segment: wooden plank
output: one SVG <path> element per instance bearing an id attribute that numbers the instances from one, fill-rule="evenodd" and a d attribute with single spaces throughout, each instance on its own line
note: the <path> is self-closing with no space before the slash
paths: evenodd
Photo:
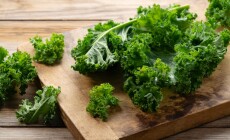
<path id="1" fill-rule="evenodd" d="M 165 7 L 169 4 L 177 3 L 186 4 L 193 4 L 192 9 L 196 11 L 201 6 L 208 2 L 206 0 L 196 0 L 195 5 L 193 0 L 172 0 L 168 1 L 156 0 L 148 1 L 150 0 L 118 0 L 114 1 L 104 0 L 73 0 L 66 2 L 66 0 L 48 0 L 50 1 L 42 0 L 31 1 L 29 0 L 12 1 L 6 0 L 2 0 L 0 4 L 0 16 L 0 20 L 96 20 L 103 20 L 121 18 L 128 18 L 136 13 L 136 8 L 142 5 L 144 6 L 151 5 L 154 3 L 159 3 Z"/>
<path id="2" fill-rule="evenodd" d="M 230 128 L 230 116 L 223 118 L 209 123 L 201 126 L 201 127 L 208 128 Z"/>
<path id="3" fill-rule="evenodd" d="M 39 124 L 33 124 L 29 125 L 21 123 L 20 123 L 16 117 L 16 113 L 15 115 L 16 109 L 11 109 L 10 107 L 10 109 L 6 107 L 5 107 L 1 109 L 0 112 L 0 127 L 29 127 L 27 128 L 32 127 L 46 127 L 45 125 Z"/>
<path id="4" fill-rule="evenodd" d="M 196 139 L 205 140 L 230 140 L 230 134 L 229 136 L 230 130 L 230 128 L 195 128 L 197 129 L 193 129 L 170 137 L 163 140 L 185 140 L 183 139 L 190 140 L 198 140 Z"/>
<path id="5" fill-rule="evenodd" d="M 1 126 L 0 131 L 0 139 L 3 140 L 10 140 L 14 139 L 21 140 L 42 140 L 46 139 L 53 140 L 72 140 L 74 139 L 67 129 L 65 128 L 2 128 Z"/>
<path id="6" fill-rule="evenodd" d="M 29 38 L 30 38 L 36 35 L 36 34 L 44 37 L 49 36 L 51 33 L 56 32 L 61 32 L 68 31 L 74 29 L 80 28 L 80 27 L 92 25 L 99 22 L 100 21 L 0 21 L 0 45 L 2 45 L 8 47 L 12 45 L 15 46 L 14 44 L 18 42 L 21 43 L 29 40 Z M 4 42 L 8 42 L 6 43 L 4 45 Z"/>
<path id="7" fill-rule="evenodd" d="M 122 82 L 117 71 L 105 73 L 98 73 L 94 75 L 84 76 L 74 71 L 70 68 L 74 61 L 70 55 L 70 51 L 75 44 L 78 38 L 82 38 L 86 31 L 86 29 L 79 29 L 65 33 L 65 44 L 66 48 L 63 60 L 59 65 L 50 66 L 46 66 L 42 64 L 35 63 L 41 81 L 46 85 L 53 85 L 62 87 L 62 92 L 58 98 L 59 104 L 62 110 L 62 116 L 67 126 L 76 138 L 95 139 L 118 139 L 116 138 L 123 139 L 157 139 L 171 135 L 182 131 L 214 120 L 230 114 L 229 105 L 230 107 L 230 89 L 228 85 L 230 81 L 230 62 L 230 52 L 229 50 L 225 58 L 213 74 L 212 76 L 205 80 L 200 89 L 198 89 L 195 95 L 187 97 L 183 97 L 176 94 L 166 94 L 161 106 L 157 112 L 153 114 L 148 114 L 144 113 L 134 106 L 127 95 L 122 90 Z M 88 92 L 93 86 L 103 82 L 109 82 L 116 87 L 115 95 L 121 100 L 119 108 L 116 108 L 111 115 L 108 122 L 101 122 L 100 120 L 92 118 L 85 110 L 88 102 Z M 32 55 L 34 52 L 32 45 L 27 43 L 19 47 L 19 50 L 26 51 Z"/>
<path id="8" fill-rule="evenodd" d="M 70 140 L 74 139 L 67 129 L 63 128 L 0 128 L 0 139 L 3 140 L 17 139 L 18 140 L 40 140 L 44 139 L 57 140 L 61 140 L 65 139 L 66 140 Z M 165 139 L 163 140 L 176 140 L 174 139 L 181 140 L 185 139 L 194 140 L 230 140 L 230 135 L 229 137 L 230 129 L 230 128 L 197 128 L 175 135 Z"/>
<path id="9" fill-rule="evenodd" d="M 19 122 L 18 121 L 16 118 L 15 113 L 15 109 L 7 108 L 8 107 L 3 107 L 0 111 L 0 127 L 5 127 L 10 126 L 10 127 L 14 126 L 15 127 L 19 126 L 22 127 L 22 126 L 26 127 L 30 127 L 33 126 L 31 127 L 39 126 L 37 127 L 45 126 L 40 124 L 26 125 Z M 208 123 L 199 127 L 203 128 L 230 128 L 230 117 L 226 117 L 221 119 L 220 119 L 213 122 Z"/>

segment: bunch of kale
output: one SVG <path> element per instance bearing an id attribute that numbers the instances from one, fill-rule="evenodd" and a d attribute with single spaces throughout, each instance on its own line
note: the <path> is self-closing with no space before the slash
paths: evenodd
<path id="1" fill-rule="evenodd" d="M 125 79 L 124 86 L 124 90 L 128 93 L 134 104 L 138 106 L 144 111 L 151 112 L 155 111 L 162 99 L 163 95 L 161 90 L 166 87 L 176 91 L 181 94 L 189 94 L 199 88 L 202 83 L 203 78 L 208 77 L 215 69 L 224 57 L 230 38 L 230 33 L 227 29 L 218 33 L 214 30 L 209 22 L 195 21 L 197 15 L 189 12 L 189 6 L 173 5 L 163 10 L 158 4 L 147 8 L 139 7 L 137 16 L 125 23 L 116 23 L 112 21 L 103 24 L 99 23 L 93 28 L 88 30 L 88 34 L 83 39 L 78 41 L 77 47 L 72 50 L 72 56 L 76 61 L 73 69 L 83 74 L 99 71 L 104 71 L 115 64 L 119 63 L 124 72 Z"/>

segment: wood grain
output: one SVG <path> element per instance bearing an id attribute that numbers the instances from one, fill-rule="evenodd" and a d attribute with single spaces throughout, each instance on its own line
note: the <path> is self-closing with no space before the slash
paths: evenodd
<path id="1" fill-rule="evenodd" d="M 223 118 L 212 122 L 201 126 L 201 127 L 208 128 L 230 128 L 230 116 Z"/>
<path id="2" fill-rule="evenodd" d="M 2 128 L 1 126 L 0 131 L 0 139 L 3 140 L 10 140 L 14 139 L 21 140 L 45 140 L 43 139 L 50 140 L 73 140 L 73 138 L 71 134 L 69 133 L 67 129 L 63 128 L 27 128 Z"/>
<path id="3" fill-rule="evenodd" d="M 1 0 L 0 7 L 0 11 L 4 11 L 0 15 L 0 20 L 103 20 L 121 18 L 128 18 L 136 14 L 136 8 L 140 6 L 140 5 L 144 6 L 151 5 L 154 3 L 158 3 L 165 7 L 166 7 L 170 4 L 176 3 L 185 4 L 192 4 L 191 8 L 195 11 L 199 10 L 198 6 L 199 7 L 207 5 L 207 0 L 175 0 L 166 1 L 158 0 L 118 0 L 114 1 L 106 0 L 68 0 L 70 1 L 62 0 L 48 0 L 50 1 L 44 0 L 35 1 L 25 0 L 21 0 L 20 2 L 12 0 L 11 1 L 7 0 Z"/>
<path id="4" fill-rule="evenodd" d="M 193 129 L 180 134 L 175 135 L 165 139 L 164 140 L 195 140 L 199 139 L 204 140 L 230 140 L 230 135 L 229 137 L 230 129 L 230 128 L 224 128 L 220 129 L 214 128 L 196 128 L 198 129 Z"/>
<path id="5" fill-rule="evenodd" d="M 100 21 L 0 21 L 0 45 L 2 45 L 2 42 L 17 42 L 21 43 L 30 40 L 28 39 L 36 35 L 41 35 L 39 36 L 45 37 L 49 36 L 51 33 L 56 32 L 58 33 L 75 29 L 86 26 L 89 26 L 99 22 Z"/>

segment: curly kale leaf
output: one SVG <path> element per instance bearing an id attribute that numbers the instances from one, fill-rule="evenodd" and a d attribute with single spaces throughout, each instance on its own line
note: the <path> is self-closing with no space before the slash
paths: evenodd
<path id="1" fill-rule="evenodd" d="M 140 107 L 142 111 L 148 112 L 152 112 L 156 111 L 157 107 L 158 107 L 160 102 L 163 98 L 163 96 L 161 92 L 161 87 L 164 87 L 166 83 L 168 83 L 170 79 L 169 80 L 169 76 L 170 68 L 166 64 L 159 59 L 157 59 L 153 65 L 154 66 L 143 66 L 134 71 L 134 73 L 132 76 L 128 77 L 124 84 L 124 88 L 128 93 L 134 104 Z"/>
<path id="2" fill-rule="evenodd" d="M 35 93 L 37 94 L 34 98 L 34 102 L 30 102 L 30 101 L 26 99 L 22 101 L 22 102 L 19 106 L 19 108 L 16 113 L 16 117 L 17 117 L 19 121 L 29 124 L 39 122 L 37 121 L 41 121 L 45 123 L 50 120 L 52 120 L 56 113 L 57 99 L 58 94 L 62 91 L 61 90 L 60 88 L 55 88 L 52 86 L 46 86 L 48 87 L 44 87 L 43 90 L 39 90 Z"/>
<path id="3" fill-rule="evenodd" d="M 18 92 L 21 94 L 25 94 L 25 91 L 29 82 L 33 81 L 37 74 L 35 67 L 32 65 L 32 61 L 29 54 L 25 52 L 21 52 L 19 51 L 17 52 L 12 54 L 12 56 L 8 57 L 8 59 L 4 62 L 7 68 L 8 66 L 9 70 L 12 69 L 16 71 L 16 73 L 20 75 L 20 81 L 18 86 L 19 90 Z"/>
<path id="4" fill-rule="evenodd" d="M 230 27 L 230 0 L 209 0 L 210 3 L 207 9 L 205 14 L 208 20 L 212 25 L 215 28 L 219 26 L 220 25 L 221 25 L 225 26 Z"/>
<path id="5" fill-rule="evenodd" d="M 104 121 L 106 121 L 108 117 L 108 112 L 110 107 L 119 105 L 118 104 L 118 99 L 112 95 L 112 93 L 114 89 L 115 88 L 108 83 L 103 83 L 102 85 L 96 86 L 92 88 L 89 94 L 90 100 L 88 105 L 86 109 L 93 117 L 98 117 L 102 119 Z"/>
<path id="6" fill-rule="evenodd" d="M 37 36 L 34 36 L 36 37 L 30 39 L 30 41 L 34 47 L 35 51 L 35 56 L 33 58 L 35 61 L 46 64 L 50 65 L 60 61 L 62 59 L 64 51 L 64 35 L 60 34 L 57 34 L 53 33 L 49 41 L 47 38 L 45 43 L 43 42 L 41 37 Z"/>
<path id="7" fill-rule="evenodd" d="M 13 53 L 12 56 L 10 56 L 6 57 L 2 63 L 0 63 L 0 96 L 1 104 L 3 104 L 5 100 L 9 99 L 10 97 L 16 93 L 24 94 L 28 84 L 29 83 L 34 80 L 34 79 L 37 75 L 35 67 L 32 65 L 32 61 L 29 54 L 26 54 L 28 53 L 18 51 L 18 52 Z"/>
<path id="8" fill-rule="evenodd" d="M 173 50 L 173 46 L 181 40 L 183 35 L 184 30 L 190 25 L 197 16 L 194 14 L 188 12 L 189 6 L 183 6 L 175 5 L 171 7 L 164 9 L 161 8 L 160 5 L 153 5 L 153 6 L 146 8 L 139 7 L 138 11 L 139 17 L 135 23 L 133 25 L 136 32 L 146 32 L 151 33 L 153 38 L 153 42 L 151 46 L 155 48 L 155 49 L 159 49 L 162 50 L 162 48 L 169 49 Z"/>
<path id="9" fill-rule="evenodd" d="M 90 72 L 101 71 L 106 70 L 110 66 L 119 61 L 122 53 L 120 53 L 124 50 L 124 42 L 129 40 L 129 29 L 135 30 L 143 32 L 148 32 L 150 31 L 155 34 L 153 37 L 155 39 L 154 42 L 156 47 L 160 45 L 158 40 L 163 40 L 166 42 L 162 45 L 171 46 L 165 43 L 171 41 L 173 45 L 182 34 L 180 30 L 186 27 L 196 16 L 188 12 L 188 6 L 181 7 L 177 5 L 169 9 L 161 9 L 159 5 L 153 5 L 155 6 L 144 9 L 139 8 L 139 14 L 136 18 L 124 23 L 119 24 L 109 21 L 104 24 L 99 24 L 94 27 L 94 29 L 89 29 L 87 34 L 83 40 L 79 40 L 77 46 L 72 51 L 72 56 L 76 61 L 75 65 L 71 67 L 78 72 L 85 74 Z M 162 38 L 163 34 L 161 33 L 167 34 L 171 33 L 164 38 Z M 178 25 L 173 26 L 174 23 Z"/>
<path id="10" fill-rule="evenodd" d="M 174 59 L 175 67 L 174 77 L 176 82 L 175 83 L 175 88 L 178 92 L 187 94 L 192 92 L 196 90 L 201 84 L 203 79 L 211 74 L 224 57 L 226 53 L 228 44 L 230 39 L 230 31 L 226 30 L 222 31 L 218 35 L 209 23 L 195 22 L 185 33 L 188 38 L 184 43 L 175 45 L 175 49 L 177 54 Z"/>
<path id="11" fill-rule="evenodd" d="M 121 63 L 121 67 L 126 71 L 132 73 L 132 70 L 142 66 L 142 65 L 146 65 L 150 63 L 149 55 L 151 54 L 151 50 L 150 45 L 151 44 L 153 43 L 153 39 L 150 33 L 141 33 L 141 34 L 137 34 L 133 36 L 130 40 L 125 43 L 124 48 L 126 48 L 127 49 L 122 52 L 120 63 Z"/>
<path id="12" fill-rule="evenodd" d="M 117 62 L 119 58 L 118 53 L 116 48 L 122 48 L 120 47 L 123 43 L 123 42 L 127 40 L 127 35 L 129 30 L 129 26 L 132 22 L 133 21 L 126 22 L 128 23 L 119 24 L 112 22 L 114 21 L 109 21 L 106 23 L 102 24 L 100 23 L 93 28 L 95 29 L 90 29 L 88 30 L 88 34 L 85 36 L 83 40 L 79 40 L 78 43 L 77 47 L 74 48 L 71 53 L 73 58 L 77 61 L 76 62 L 74 66 L 72 66 L 74 70 L 76 70 L 84 74 L 91 72 L 100 71 L 106 70 L 109 66 L 111 66 Z"/>

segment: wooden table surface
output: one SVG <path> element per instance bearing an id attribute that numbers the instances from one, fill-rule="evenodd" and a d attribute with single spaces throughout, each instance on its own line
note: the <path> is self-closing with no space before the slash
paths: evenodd
<path id="1" fill-rule="evenodd" d="M 11 53 L 16 51 L 17 46 L 26 41 L 31 37 L 37 34 L 44 37 L 48 36 L 53 32 L 62 32 L 90 25 L 110 19 L 126 18 L 134 15 L 138 6 L 141 5 L 145 6 L 150 5 L 156 2 L 160 3 L 166 7 L 166 1 L 156 0 L 117 0 L 113 1 L 105 0 L 31 0 L 0 0 L 0 46 L 3 46 L 8 49 Z M 7 139 L 53 139 L 57 140 L 62 139 L 73 139 L 73 138 L 69 131 L 63 126 L 55 126 L 49 127 L 42 125 L 27 125 L 19 123 L 15 115 L 15 111 L 22 99 L 28 98 L 32 99 L 36 90 L 40 87 L 38 79 L 30 85 L 27 91 L 27 94 L 23 96 L 16 95 L 13 99 L 7 102 L 4 106 L 0 108 L 0 140 Z M 230 140 L 230 116 L 204 125 L 170 137 L 166 140 L 177 139 L 217 139 Z M 178 2 L 184 4 L 188 4 L 194 2 L 194 0 L 170 0 L 170 3 Z M 205 0 L 196 0 L 197 4 L 198 4 Z"/>

